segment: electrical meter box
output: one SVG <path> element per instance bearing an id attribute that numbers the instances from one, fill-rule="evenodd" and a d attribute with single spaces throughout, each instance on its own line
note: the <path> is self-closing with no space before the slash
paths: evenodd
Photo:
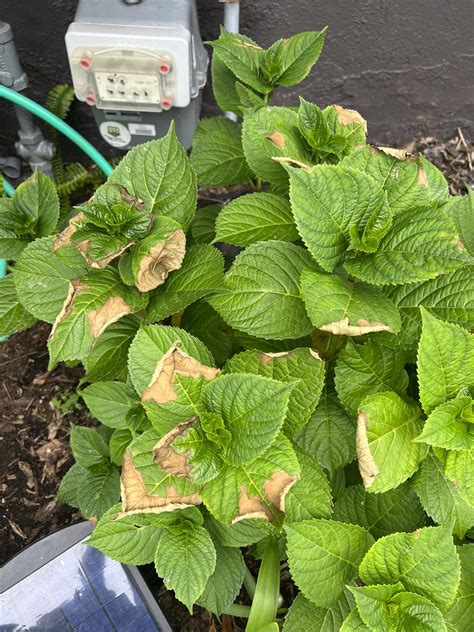
<path id="1" fill-rule="evenodd" d="M 189 148 L 199 119 L 202 87 L 206 84 L 208 57 L 200 36 L 195 0 L 80 0 L 74 21 L 69 27 L 65 39 L 75 93 L 78 99 L 91 106 L 101 135 L 111 146 L 127 149 L 137 144 L 165 135 L 169 128 L 170 122 L 174 120 L 178 137 L 185 147 Z"/>

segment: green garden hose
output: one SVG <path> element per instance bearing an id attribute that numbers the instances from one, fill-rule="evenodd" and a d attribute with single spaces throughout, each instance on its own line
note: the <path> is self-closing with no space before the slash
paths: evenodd
<path id="1" fill-rule="evenodd" d="M 95 164 L 108 176 L 112 172 L 112 168 L 102 154 L 97 150 L 80 134 L 69 125 L 45 108 L 18 92 L 4 86 L 0 86 L 0 97 L 4 98 L 28 110 L 55 128 L 66 136 L 88 155 Z"/>

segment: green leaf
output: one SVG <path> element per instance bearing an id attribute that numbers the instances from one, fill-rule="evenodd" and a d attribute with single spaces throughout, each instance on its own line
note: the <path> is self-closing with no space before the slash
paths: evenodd
<path id="1" fill-rule="evenodd" d="M 317 62 L 323 47 L 327 29 L 327 27 L 320 32 L 316 31 L 301 32 L 285 40 L 280 40 L 281 44 L 278 48 L 278 72 L 274 79 L 274 83 L 287 87 L 293 86 L 303 81 L 308 75 L 313 65 Z M 267 51 L 264 55 L 269 55 Z"/>
<path id="2" fill-rule="evenodd" d="M 371 632 L 371 628 L 370 628 L 363 622 L 357 609 L 355 609 L 349 614 L 343 622 L 339 632 Z"/>
<path id="3" fill-rule="evenodd" d="M 420 160 L 424 169 L 426 180 L 427 181 L 430 194 L 430 202 L 434 205 L 445 202 L 449 197 L 449 186 L 447 181 L 442 172 L 432 163 L 421 154 Z"/>
<path id="4" fill-rule="evenodd" d="M 173 124 L 167 135 L 163 138 L 139 145 L 130 150 L 115 169 L 109 178 L 107 182 L 122 185 L 128 193 L 143 201 L 145 210 L 158 216 L 165 215 L 177 221 L 185 228 L 189 227 L 195 211 L 197 200 L 196 176 L 185 151 L 177 139 Z"/>
<path id="5" fill-rule="evenodd" d="M 205 589 L 208 581 L 216 566 L 216 552 L 210 536 L 206 530 L 202 527 L 186 521 L 183 525 L 164 531 L 158 542 L 155 557 L 155 568 L 159 576 L 163 578 L 165 586 L 169 589 L 174 590 L 177 599 L 185 604 L 191 613 L 193 604 L 197 601 Z"/>
<path id="6" fill-rule="evenodd" d="M 293 602 L 288 611 L 285 617 L 283 632 L 318 632 L 333 632 L 339 629 L 345 618 L 354 606 L 353 599 L 349 591 L 345 590 L 338 602 L 332 607 L 327 609 L 316 606 L 307 599 L 300 593 Z"/>
<path id="7" fill-rule="evenodd" d="M 162 320 L 168 316 L 178 312 L 195 301 L 218 290 L 222 285 L 224 270 L 224 264 L 223 257 L 217 249 L 207 244 L 199 244 L 191 247 L 186 253 L 181 268 L 172 272 L 165 283 L 158 288 L 151 296 L 147 310 L 147 318 L 150 323 Z"/>
<path id="8" fill-rule="evenodd" d="M 448 452 L 445 463 L 445 475 L 457 488 L 464 499 L 472 507 L 474 507 L 474 447 L 468 450 L 456 451 Z"/>
<path id="9" fill-rule="evenodd" d="M 474 256 L 474 193 L 470 190 L 466 195 L 451 197 L 443 207 L 443 209 L 453 221 L 458 231 L 461 241 L 470 255 Z"/>
<path id="10" fill-rule="evenodd" d="M 285 384 L 274 379 L 257 375 L 235 373 L 222 376 L 208 383 L 204 388 L 204 402 L 208 411 L 218 414 L 224 421 L 225 428 L 230 432 L 231 438 L 225 454 L 226 461 L 232 465 L 239 465 L 251 462 L 258 457 L 270 446 L 282 426 L 287 410 L 289 396 L 293 388 L 293 384 Z M 254 431 L 258 426 L 258 434 Z"/>
<path id="11" fill-rule="evenodd" d="M 423 165 L 416 156 L 412 156 L 401 150 L 394 150 L 372 146 L 366 146 L 343 159 L 342 165 L 364 172 L 374 178 L 384 189 L 387 193 L 387 201 L 394 214 L 429 204 L 431 199 Z"/>
<path id="12" fill-rule="evenodd" d="M 474 387 L 474 337 L 457 325 L 441 321 L 437 319 L 424 309 L 421 309 L 423 326 L 418 352 L 418 363 L 417 363 L 420 400 L 424 410 L 428 414 L 439 405 L 456 396 L 461 387 Z"/>
<path id="13" fill-rule="evenodd" d="M 202 499 L 207 508 L 216 519 L 222 522 L 231 523 L 234 519 L 253 518 L 257 517 L 272 521 L 276 519 L 281 520 L 281 513 L 285 506 L 285 497 L 291 485 L 297 480 L 299 473 L 299 466 L 297 458 L 291 444 L 281 433 L 272 445 L 259 457 L 251 463 L 238 466 L 226 466 L 215 479 L 205 484 L 201 492 Z"/>
<path id="14" fill-rule="evenodd" d="M 240 520 L 230 525 L 224 523 L 216 520 L 209 514 L 205 514 L 204 523 L 207 529 L 210 533 L 214 542 L 224 547 L 237 548 L 250 545 L 258 542 L 265 538 L 269 535 L 269 523 L 265 520 L 256 518 Z"/>
<path id="15" fill-rule="evenodd" d="M 285 525 L 288 541 L 287 546 L 289 567 L 293 579 L 304 595 L 316 605 L 323 608 L 332 608 L 343 595 L 345 584 L 357 575 L 359 563 L 373 542 L 372 536 L 362 527 L 329 520 L 320 519 Z"/>
<path id="16" fill-rule="evenodd" d="M 289 522 L 294 523 L 315 518 L 330 518 L 332 514 L 332 498 L 329 483 L 322 469 L 314 458 L 300 448 L 295 447 L 295 451 L 301 468 L 301 477 L 289 490 L 285 499 L 285 508 L 286 518 Z"/>
<path id="17" fill-rule="evenodd" d="M 385 331 L 395 333 L 399 331 L 401 325 L 399 313 L 392 301 L 383 295 L 381 291 L 364 283 L 352 282 L 337 275 L 331 275 L 309 270 L 304 270 L 301 277 L 301 293 L 311 320 L 315 327 L 339 335 L 357 336 L 372 332 Z"/>
<path id="18" fill-rule="evenodd" d="M 405 401 L 394 392 L 386 392 L 365 397 L 360 404 L 357 423 L 356 446 L 359 468 L 365 488 L 374 493 L 382 493 L 395 488 L 412 476 L 419 464 L 428 453 L 428 447 L 413 442 L 422 429 L 421 410 L 414 401 Z"/>
<path id="19" fill-rule="evenodd" d="M 221 206 L 218 204 L 211 204 L 198 208 L 190 228 L 190 232 L 193 243 L 204 243 L 209 244 L 214 241 L 215 235 L 215 226 L 216 220 L 221 210 Z"/>
<path id="20" fill-rule="evenodd" d="M 198 301 L 185 309 L 180 322 L 181 327 L 197 338 L 202 341 L 211 352 L 218 366 L 221 366 L 239 347 L 235 339 L 234 333 L 221 317 L 207 302 L 202 301 Z"/>
<path id="21" fill-rule="evenodd" d="M 129 369 L 131 381 L 138 394 L 142 395 L 152 381 L 157 366 L 164 356 L 176 342 L 180 341 L 180 349 L 202 363 L 211 366 L 213 365 L 213 359 L 209 351 L 199 340 L 182 329 L 160 325 L 149 325 L 141 328 L 137 334 L 130 348 L 129 355 Z"/>
<path id="22" fill-rule="evenodd" d="M 35 317 L 50 323 L 54 322 L 68 294 L 71 281 L 86 273 L 87 267 L 81 254 L 73 247 L 62 248 L 57 252 L 53 252 L 53 237 L 47 237 L 32 242 L 23 252 L 16 262 L 14 276 L 15 287 L 23 305 Z"/>
<path id="23" fill-rule="evenodd" d="M 119 471 L 114 465 L 108 469 L 93 473 L 85 470 L 78 489 L 77 500 L 79 508 L 85 517 L 92 517 L 99 518 L 113 505 L 119 500 L 120 494 L 120 476 Z"/>
<path id="24" fill-rule="evenodd" d="M 82 481 L 87 474 L 86 470 L 76 463 L 74 463 L 62 478 L 57 494 L 58 500 L 71 506 L 78 508 L 79 504 L 78 496 Z"/>
<path id="25" fill-rule="evenodd" d="M 453 604 L 445 615 L 446 621 L 452 624 L 458 632 L 469 632 L 472 626 L 472 622 L 474 615 L 474 544 L 466 544 L 457 548 L 461 564 L 461 579 L 456 599 Z"/>
<path id="26" fill-rule="evenodd" d="M 469 505 L 452 482 L 448 480 L 444 473 L 444 465 L 431 452 L 423 462 L 413 479 L 413 487 L 418 496 L 425 511 L 436 523 L 452 527 L 454 534 L 462 539 L 466 533 L 474 524 L 474 508 Z"/>
<path id="27" fill-rule="evenodd" d="M 297 241 L 298 235 L 292 215 L 290 203 L 285 197 L 268 192 L 258 192 L 244 195 L 233 200 L 223 208 L 217 218 L 216 225 L 216 241 L 244 247 L 259 241 L 275 239 L 285 241 Z"/>
<path id="28" fill-rule="evenodd" d="M 446 609 L 453 601 L 456 595 L 460 578 L 460 563 L 449 529 L 442 527 L 425 527 L 413 533 L 396 533 L 381 538 L 373 545 L 360 564 L 359 575 L 365 584 L 392 584 L 400 581 L 407 590 L 424 596 L 442 609 Z"/>
<path id="29" fill-rule="evenodd" d="M 417 629 L 430 630 L 434 632 L 447 632 L 446 624 L 440 611 L 426 598 L 410 592 L 403 592 L 403 586 L 400 582 L 394 585 L 386 586 L 386 585 L 358 587 L 351 588 L 356 600 L 357 607 L 360 617 L 370 630 L 413 630 Z"/>
<path id="30" fill-rule="evenodd" d="M 255 110 L 266 105 L 266 101 L 264 97 L 256 92 L 252 89 L 246 86 L 238 81 L 236 81 L 234 87 L 235 91 L 240 102 L 240 111 L 238 107 L 237 110 L 240 112 L 245 113 L 245 109 Z"/>
<path id="31" fill-rule="evenodd" d="M 288 175 L 283 166 L 272 158 L 282 158 L 295 160 L 306 165 L 310 165 L 304 140 L 301 135 L 298 128 L 298 116 L 296 112 L 287 108 L 279 107 L 265 107 L 253 112 L 247 113 L 244 117 L 242 132 L 242 143 L 247 162 L 256 175 L 266 181 L 286 188 L 288 184 Z"/>
<path id="32" fill-rule="evenodd" d="M 245 566 L 244 559 L 239 549 L 224 547 L 214 542 L 216 553 L 216 566 L 213 574 L 209 577 L 204 591 L 199 598 L 197 603 L 201 606 L 219 616 L 232 604 L 239 593 L 245 574 Z"/>
<path id="33" fill-rule="evenodd" d="M 54 183 L 43 173 L 36 168 L 34 174 L 27 180 L 19 185 L 14 194 L 13 203 L 16 211 L 25 217 L 31 219 L 33 232 L 38 237 L 45 237 L 55 232 L 59 216 L 59 200 Z"/>
<path id="34" fill-rule="evenodd" d="M 211 305 L 231 327 L 257 337 L 276 340 L 303 337 L 311 331 L 311 325 L 301 298 L 299 288 L 299 279 L 303 268 L 313 266 L 310 256 L 303 248 L 285 242 L 269 241 L 252 245 L 237 256 L 231 268 L 224 277 L 224 291 L 207 299 Z"/>
<path id="35" fill-rule="evenodd" d="M 28 328 L 34 324 L 36 320 L 22 305 L 17 295 L 13 275 L 10 274 L 0 279 L 0 336 L 10 335 Z"/>
<path id="36" fill-rule="evenodd" d="M 284 424 L 284 430 L 290 437 L 304 426 L 313 412 L 319 400 L 324 384 L 324 364 L 319 357 L 311 349 L 301 348 L 275 354 L 249 350 L 234 356 L 225 364 L 224 373 L 250 373 L 272 378 L 276 380 L 294 385 L 289 397 L 288 408 Z"/>
<path id="37" fill-rule="evenodd" d="M 364 344 L 355 344 L 349 339 L 347 345 L 339 355 L 335 370 L 335 385 L 340 401 L 350 413 L 355 414 L 361 401 L 368 395 L 386 391 L 404 392 L 408 384 L 408 377 L 404 367 L 406 359 L 404 353 L 377 343 L 376 341 L 370 340 Z"/>
<path id="38" fill-rule="evenodd" d="M 273 89 L 271 85 L 266 83 L 261 79 L 260 66 L 265 51 L 247 36 L 228 32 L 222 28 L 220 38 L 212 42 L 208 42 L 213 48 L 214 54 L 216 54 L 221 62 L 242 82 L 262 94 L 270 93 Z"/>
<path id="39" fill-rule="evenodd" d="M 120 505 L 117 505 L 100 520 L 86 544 L 95 548 L 108 557 L 121 563 L 137 566 L 150 563 L 154 561 L 156 548 L 164 532 L 151 525 L 141 515 L 127 516 L 121 519 L 113 519 L 113 513 L 117 514 L 120 510 Z"/>
<path id="40" fill-rule="evenodd" d="M 131 430 L 127 429 L 117 429 L 113 432 L 109 442 L 110 458 L 111 462 L 121 467 L 123 460 L 126 449 L 133 439 L 134 436 Z"/>
<path id="41" fill-rule="evenodd" d="M 130 386 L 120 382 L 116 382 L 102 381 L 104 382 L 93 383 L 82 390 L 81 395 L 93 417 L 97 419 L 105 425 L 112 428 L 121 429 L 127 428 L 126 416 L 129 412 L 139 401 L 137 395 Z"/>
<path id="42" fill-rule="evenodd" d="M 221 111 L 226 112 L 233 112 L 239 116 L 242 114 L 241 109 L 241 99 L 237 91 L 238 80 L 236 76 L 219 57 L 218 53 L 215 49 L 212 56 L 211 68 L 212 86 L 214 97 Z"/>
<path id="43" fill-rule="evenodd" d="M 474 447 L 474 416 L 472 406 L 472 399 L 467 396 L 461 396 L 440 405 L 431 412 L 423 427 L 422 432 L 416 440 L 438 447 L 445 448 L 449 450 L 467 450 Z"/>
<path id="44" fill-rule="evenodd" d="M 408 327 L 413 328 L 413 335 L 409 338 L 415 346 L 421 332 L 421 316 L 419 306 L 424 307 L 437 318 L 458 324 L 467 329 L 474 328 L 474 304 L 472 300 L 474 293 L 474 267 L 467 266 L 446 274 L 441 275 L 436 278 L 416 283 L 394 286 L 388 286 L 382 290 L 396 305 L 401 315 L 402 321 L 402 332 Z"/>
<path id="45" fill-rule="evenodd" d="M 247 164 L 242 147 L 241 132 L 241 125 L 224 117 L 215 117 L 201 120 L 194 136 L 191 157 L 191 163 L 196 172 L 198 184 L 202 186 L 228 186 L 248 182 L 252 177 L 252 172 Z"/>
<path id="46" fill-rule="evenodd" d="M 377 285 L 408 283 L 432 279 L 443 273 L 450 272 L 470 261 L 469 257 L 464 251 L 464 247 L 458 243 L 459 239 L 455 228 L 447 216 L 440 208 L 423 207 L 400 212 L 394 216 L 392 227 L 382 239 L 376 252 L 361 254 L 345 261 L 345 268 L 348 273 L 362 280 Z"/>
<path id="47" fill-rule="evenodd" d="M 318 149 L 324 147 L 330 138 L 330 132 L 322 111 L 317 105 L 311 103 L 300 97 L 300 106 L 298 112 L 298 125 L 301 132 L 311 147 Z"/>
<path id="48" fill-rule="evenodd" d="M 349 586 L 349 589 L 354 596 L 358 612 L 363 622 L 371 629 L 385 629 L 389 630 L 396 629 L 396 620 L 398 612 L 389 606 L 388 602 L 396 595 L 404 590 L 403 584 L 399 582 L 392 585 L 359 586 L 355 587 Z"/>
<path id="49" fill-rule="evenodd" d="M 28 239 L 18 237 L 16 232 L 0 226 L 0 257 L 9 260 L 9 259 L 16 260 L 31 241 Z M 0 215 L 0 221 L 4 221 L 2 215 Z"/>
<path id="50" fill-rule="evenodd" d="M 340 166 L 320 165 L 309 170 L 290 168 L 290 199 L 296 224 L 301 237 L 311 254 L 324 270 L 331 272 L 338 265 L 343 262 L 349 245 L 349 229 L 354 226 L 363 227 L 374 212 L 380 212 L 387 198 L 380 184 L 369 176 L 353 169 Z"/>
<path id="51" fill-rule="evenodd" d="M 71 426 L 70 444 L 75 459 L 79 466 L 86 469 L 93 468 L 96 466 L 108 466 L 109 460 L 109 450 L 107 445 L 98 432 L 94 429 L 72 425 Z"/>
<path id="52" fill-rule="evenodd" d="M 85 380 L 91 382 L 104 381 L 124 377 L 127 371 L 127 363 L 128 351 L 131 343 L 140 326 L 140 320 L 138 316 L 130 314 L 111 324 L 97 339 L 88 357 L 83 360 L 86 371 Z"/>
<path id="53" fill-rule="evenodd" d="M 376 538 L 398 531 L 412 531 L 425 525 L 425 516 L 417 497 L 407 484 L 402 484 L 396 489 L 388 491 L 382 494 L 375 494 L 367 492 L 362 485 L 355 485 L 347 487 L 336 499 L 334 507 L 334 519 L 351 524 L 357 524 L 365 528 Z"/>
<path id="54" fill-rule="evenodd" d="M 144 308 L 148 299 L 147 295 L 142 295 L 134 288 L 127 287 L 123 284 L 117 271 L 110 267 L 102 270 L 95 270 L 75 282 L 71 282 L 69 293 L 59 314 L 54 324 L 48 343 L 50 358 L 49 366 L 53 367 L 59 360 L 75 360 L 87 357 L 95 341 L 109 325 L 115 322 L 125 315 L 138 311 Z"/>
<path id="55" fill-rule="evenodd" d="M 355 433 L 356 427 L 355 420 L 350 417 L 343 408 L 333 390 L 326 385 L 323 390 L 320 401 L 308 422 L 295 437 L 297 444 L 310 454 L 315 455 L 317 461 L 331 473 L 351 462 L 355 457 Z"/>

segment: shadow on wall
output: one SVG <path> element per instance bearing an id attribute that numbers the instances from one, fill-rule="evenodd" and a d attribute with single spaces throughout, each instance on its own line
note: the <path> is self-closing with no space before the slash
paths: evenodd
<path id="1" fill-rule="evenodd" d="M 354 3 L 343 0 L 257 0 L 241 0 L 241 30 L 265 47 L 275 40 L 305 30 L 318 30 L 325 25 L 329 26 L 325 49 L 313 73 L 299 89 L 304 97 L 323 106 L 336 103 L 359 110 L 368 121 L 371 141 L 399 144 L 428 133 L 450 138 L 459 125 L 467 136 L 472 136 L 474 125 L 472 104 L 474 100 L 474 56 L 471 45 L 474 8 L 473 0 L 418 0 L 360 0 Z M 0 0 L 0 17 L 12 25 L 19 57 L 30 79 L 29 96 L 42 103 L 49 89 L 58 83 L 70 81 L 63 36 L 74 15 L 78 0 Z M 203 40 L 217 38 L 224 7 L 216 0 L 197 0 Z M 71 124 L 109 155 L 112 149 L 100 142 L 92 116 L 84 103 L 75 103 L 72 110 Z M 11 147 L 16 135 L 15 118 L 9 105 L 0 103 L 0 143 Z M 205 90 L 203 114 L 208 115 L 216 112 L 209 85 Z M 284 104 L 296 103 L 296 93 L 285 93 Z"/>

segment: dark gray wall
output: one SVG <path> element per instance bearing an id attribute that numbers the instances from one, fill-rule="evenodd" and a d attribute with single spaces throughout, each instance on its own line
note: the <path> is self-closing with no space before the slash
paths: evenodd
<path id="1" fill-rule="evenodd" d="M 474 20 L 474 0 L 256 0 L 241 0 L 242 31 L 266 47 L 276 38 L 329 25 L 325 49 L 315 70 L 298 90 L 303 96 L 321 105 L 336 103 L 359 110 L 369 122 L 370 137 L 374 141 L 397 144 L 428 133 L 449 138 L 460 125 L 467 136 L 474 132 L 474 50 L 472 44 Z M 70 80 L 63 41 L 64 34 L 74 15 L 77 0 L 0 0 L 0 19 L 12 25 L 19 55 L 30 80 L 29 96 L 41 102 L 52 85 Z M 223 5 L 214 0 L 198 0 L 203 39 L 215 39 L 222 16 Z M 99 145 L 97 133 L 87 106 L 77 102 L 73 108 L 71 122 L 80 131 Z M 13 144 L 15 125 L 10 106 L 0 102 L 0 144 Z M 213 112 L 212 92 L 206 87 L 204 113 Z M 296 93 L 283 92 L 277 97 L 284 103 L 295 103 Z"/>

